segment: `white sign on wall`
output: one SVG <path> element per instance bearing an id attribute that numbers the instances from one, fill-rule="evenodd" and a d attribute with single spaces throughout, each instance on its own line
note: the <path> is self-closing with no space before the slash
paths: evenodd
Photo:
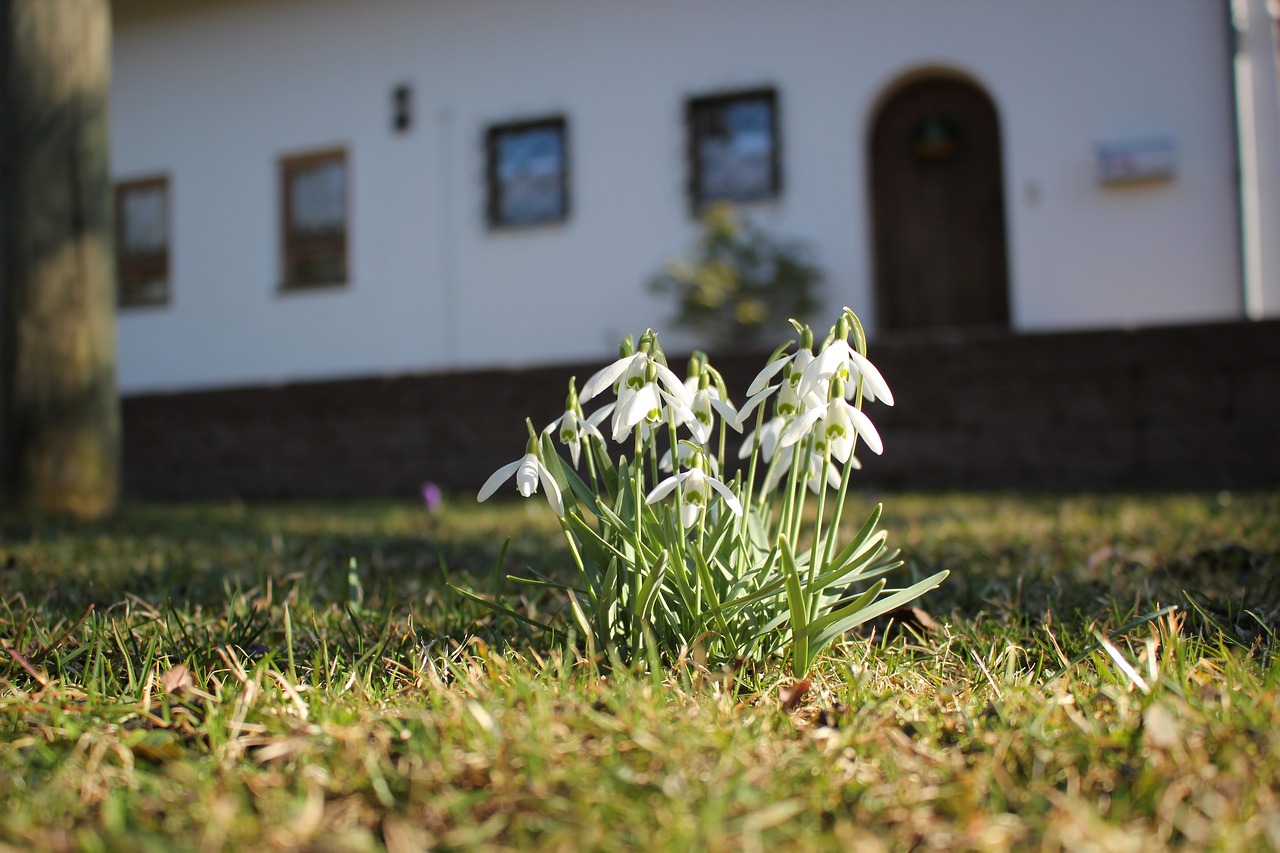
<path id="1" fill-rule="evenodd" d="M 1151 137 L 1147 138 L 1105 142 L 1097 145 L 1096 150 L 1098 181 L 1105 185 L 1150 181 L 1170 180 L 1175 174 L 1175 151 L 1173 141 L 1170 137 Z"/>

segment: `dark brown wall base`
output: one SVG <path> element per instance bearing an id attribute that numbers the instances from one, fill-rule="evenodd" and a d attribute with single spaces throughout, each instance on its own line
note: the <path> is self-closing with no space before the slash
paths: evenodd
<path id="1" fill-rule="evenodd" d="M 860 485 L 896 488 L 1189 488 L 1266 487 L 1280 484 L 1280 321 L 1114 331 L 1025 335 L 999 334 L 900 336 L 873 341 L 871 355 L 893 388 L 898 406 L 868 406 L 887 447 L 880 459 L 864 451 Z M 495 468 L 522 455 L 526 437 L 523 419 L 529 415 L 539 429 L 560 413 L 570 375 L 582 381 L 601 364 L 519 370 L 429 374 L 125 397 L 125 495 L 142 500 L 230 498 L 258 499 L 416 496 L 427 480 L 458 491 L 474 491 Z M 733 392 L 741 393 L 768 353 L 713 358 Z"/>

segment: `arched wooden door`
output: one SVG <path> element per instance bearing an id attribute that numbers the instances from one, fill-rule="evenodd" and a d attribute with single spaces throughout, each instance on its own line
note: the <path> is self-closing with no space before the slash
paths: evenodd
<path id="1" fill-rule="evenodd" d="M 999 122 L 993 102 L 981 89 L 963 80 L 943 77 L 923 79 L 907 84 L 888 98 L 875 117 L 870 143 L 870 162 L 878 328 L 887 330 L 966 326 L 1007 326 L 1009 321 L 1008 285 Z"/>

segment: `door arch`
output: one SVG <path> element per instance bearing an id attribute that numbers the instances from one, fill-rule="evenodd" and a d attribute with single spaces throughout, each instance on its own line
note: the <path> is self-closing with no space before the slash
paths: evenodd
<path id="1" fill-rule="evenodd" d="M 870 177 L 877 318 L 880 330 L 892 330 L 966 326 L 1008 327 L 1009 321 L 1008 275 L 999 119 L 993 101 L 981 88 L 959 77 L 935 75 L 913 79 L 890 93 L 875 114 L 869 142 Z"/>

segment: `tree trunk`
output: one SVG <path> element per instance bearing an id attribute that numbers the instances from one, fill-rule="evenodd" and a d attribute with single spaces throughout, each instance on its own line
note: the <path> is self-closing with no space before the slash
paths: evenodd
<path id="1" fill-rule="evenodd" d="M 0 0 L 0 500 L 6 506 L 87 518 L 111 511 L 118 497 L 120 465 L 120 415 L 115 383 L 115 280 L 107 114 L 111 28 L 109 0 Z"/>

